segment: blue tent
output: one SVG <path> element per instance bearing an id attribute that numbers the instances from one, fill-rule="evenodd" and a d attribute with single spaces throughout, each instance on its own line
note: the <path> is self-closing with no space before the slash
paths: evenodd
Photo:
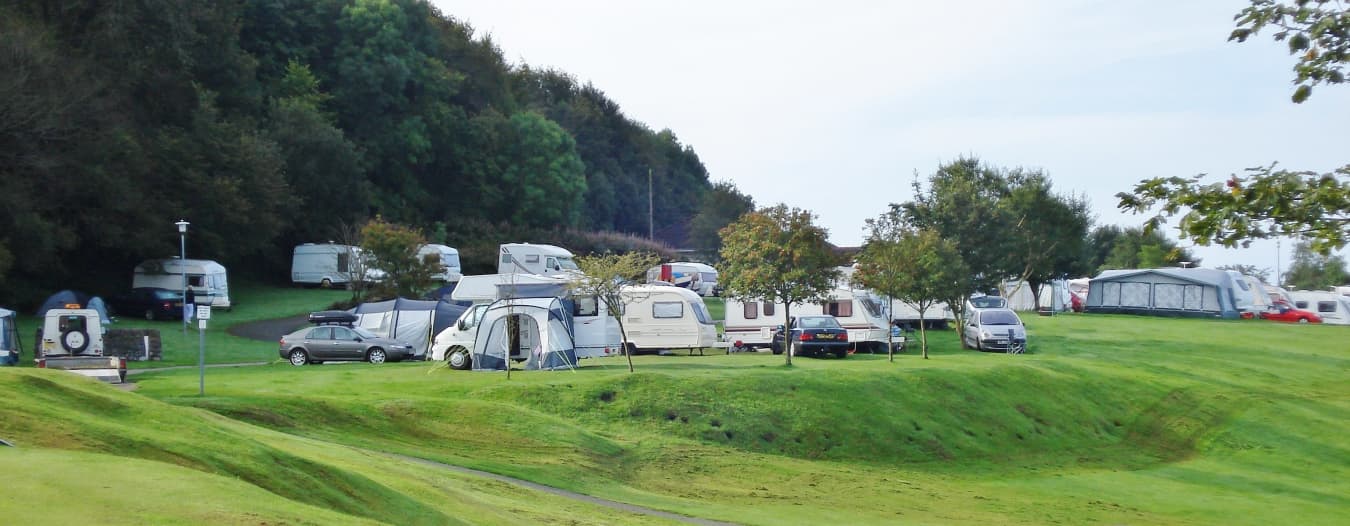
<path id="1" fill-rule="evenodd" d="M 1105 271 L 1090 281 L 1085 312 L 1134 314 L 1164 316 L 1238 318 L 1239 314 L 1234 295 L 1235 284 L 1229 274 L 1221 270 L 1196 268 L 1164 268 L 1158 269 L 1116 270 Z"/>
<path id="2" fill-rule="evenodd" d="M 36 313 L 38 317 L 44 317 L 49 310 L 64 308 L 68 305 L 78 305 L 82 308 L 92 309 L 98 312 L 102 324 L 106 325 L 111 323 L 111 319 L 108 314 L 106 306 L 101 298 L 96 296 L 92 297 L 85 293 L 69 290 L 62 290 L 48 297 L 42 304 Z"/>

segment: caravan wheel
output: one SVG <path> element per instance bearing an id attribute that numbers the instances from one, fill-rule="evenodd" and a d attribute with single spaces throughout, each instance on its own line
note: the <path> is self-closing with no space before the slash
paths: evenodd
<path id="1" fill-rule="evenodd" d="M 467 349 L 460 347 L 453 347 L 447 352 L 446 359 L 450 368 L 457 370 L 468 370 L 471 366 L 471 357 Z"/>

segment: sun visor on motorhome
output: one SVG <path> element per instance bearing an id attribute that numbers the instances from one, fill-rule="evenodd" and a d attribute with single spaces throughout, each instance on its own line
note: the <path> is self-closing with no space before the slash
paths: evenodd
<path id="1" fill-rule="evenodd" d="M 563 283 L 496 283 L 497 299 L 526 298 L 539 298 L 562 297 L 567 294 L 567 286 Z"/>

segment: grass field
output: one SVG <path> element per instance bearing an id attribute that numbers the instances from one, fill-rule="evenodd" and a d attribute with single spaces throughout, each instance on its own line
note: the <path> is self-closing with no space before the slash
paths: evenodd
<path id="1" fill-rule="evenodd" d="M 1350 512 L 1350 328 L 1229 321 L 1070 315 L 1028 318 L 1032 354 L 1018 356 L 961 351 L 951 332 L 930 333 L 932 359 L 855 355 L 845 360 L 796 359 L 791 369 L 769 353 L 635 357 L 637 372 L 629 375 L 619 359 L 588 360 L 577 371 L 500 374 L 453 371 L 424 363 L 249 367 L 208 371 L 206 397 L 197 397 L 195 370 L 143 374 L 135 394 L 49 371 L 0 369 L 0 434 L 22 447 L 0 449 L 4 473 L 25 473 L 12 487 L 38 488 L 37 494 L 0 503 L 0 516 L 24 517 L 23 523 L 66 523 L 97 516 L 99 503 L 114 502 L 113 488 L 163 478 L 179 481 L 173 490 L 129 509 L 127 522 L 324 523 L 504 523 L 573 521 L 585 524 L 661 522 L 380 456 L 372 451 L 392 452 L 500 473 L 581 492 L 706 518 L 749 524 L 890 523 L 1337 524 Z M 51 517 L 37 512 L 74 488 L 98 495 Z M 179 496 L 209 494 L 208 504 Z"/>

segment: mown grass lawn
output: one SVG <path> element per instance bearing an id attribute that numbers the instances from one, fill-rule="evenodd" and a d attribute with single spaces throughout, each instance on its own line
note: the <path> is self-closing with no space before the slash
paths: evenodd
<path id="1" fill-rule="evenodd" d="M 83 409 L 77 402 L 53 414 L 34 411 L 79 397 L 33 394 L 29 381 L 0 383 L 0 394 L 19 401 L 0 411 L 0 426 L 22 438 L 57 436 L 41 448 L 90 450 L 170 463 L 225 477 L 252 472 L 250 458 L 280 458 L 299 468 L 277 470 L 281 481 L 316 470 L 356 488 L 399 506 L 333 508 L 337 513 L 392 522 L 435 522 L 460 507 L 443 501 L 464 501 L 468 522 L 513 522 L 522 516 L 486 513 L 521 492 L 460 479 L 452 496 L 440 495 L 448 483 L 408 465 L 386 473 L 348 451 L 388 451 L 491 471 L 582 492 L 694 515 L 749 524 L 946 523 L 1342 524 L 1350 509 L 1350 344 L 1350 328 L 1232 321 L 1067 315 L 1050 318 L 1028 317 L 1032 354 L 1017 356 L 962 351 L 951 332 L 931 332 L 931 357 L 854 355 L 845 360 L 800 358 L 785 369 L 782 356 L 753 353 L 637 357 L 633 375 L 616 359 L 585 361 L 577 371 L 490 373 L 452 371 L 425 363 L 255 367 L 207 371 L 207 397 L 196 397 L 196 371 L 151 373 L 137 379 L 139 391 L 105 395 L 119 401 L 153 404 L 155 414 Z M 577 519 L 581 523 L 628 522 L 605 511 L 547 501 L 536 520 Z M 203 425 L 233 438 L 214 438 L 167 431 Z M 315 504 L 266 483 L 252 483 L 286 499 Z M 214 453 L 192 444 L 239 444 Z M 90 393 L 112 390 L 86 381 Z M 22 371 L 45 378 L 53 372 Z"/>

